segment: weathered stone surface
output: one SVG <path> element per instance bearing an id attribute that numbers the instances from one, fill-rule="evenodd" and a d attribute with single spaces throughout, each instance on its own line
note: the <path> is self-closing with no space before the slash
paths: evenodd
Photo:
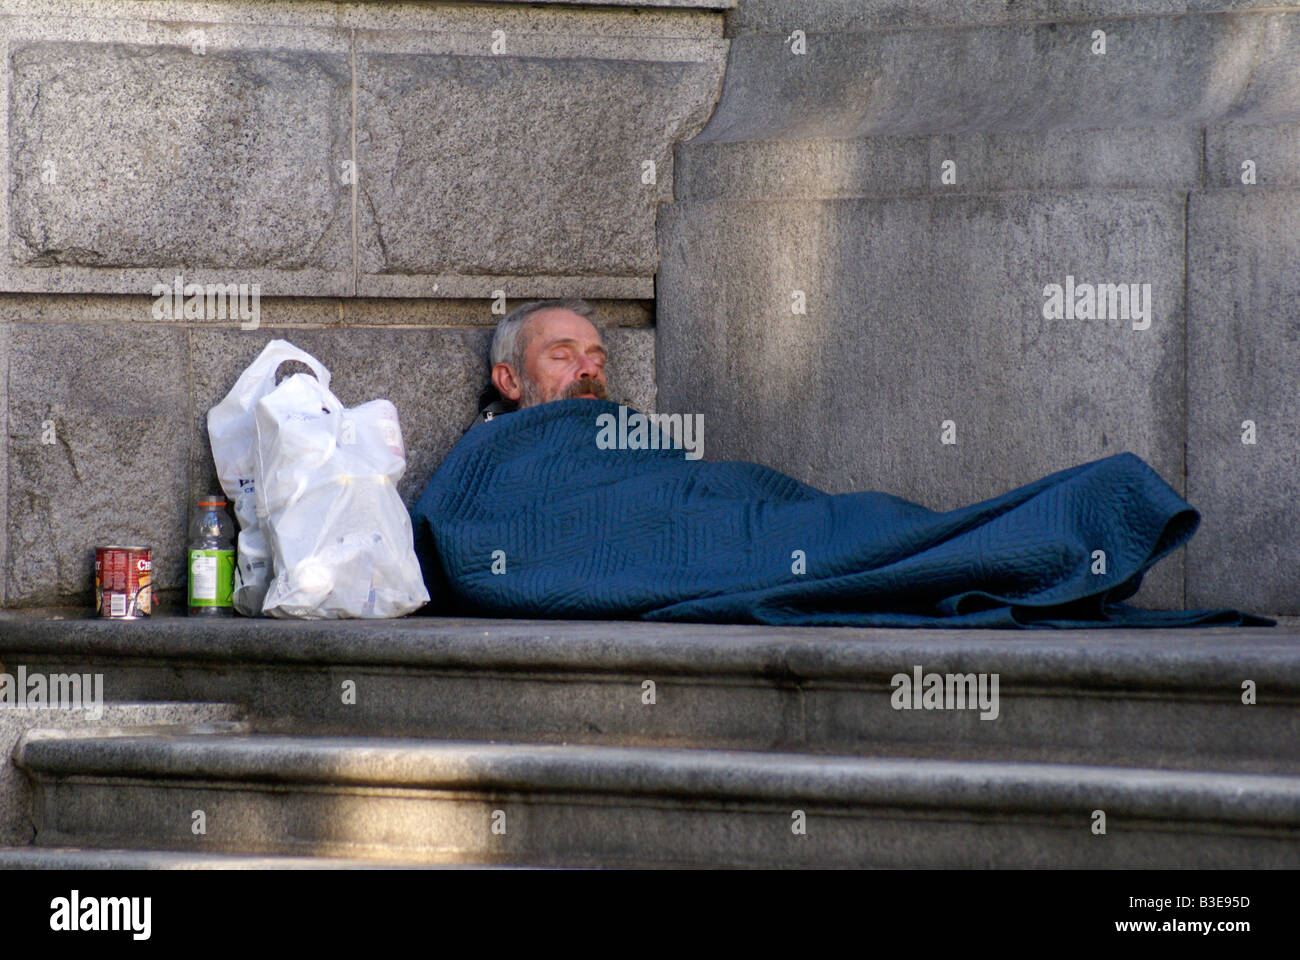
<path id="1" fill-rule="evenodd" d="M 31 672 L 84 672 L 97 662 L 112 661 L 105 694 L 117 699 L 222 701 L 243 703 L 257 732 L 435 737 L 453 739 L 792 751 L 819 755 L 902 756 L 1290 774 L 1300 773 L 1300 631 L 1296 622 L 1265 628 L 1103 629 L 1056 632 L 991 630 L 814 628 L 600 621 L 573 622 L 413 617 L 388 621 L 197 620 L 163 616 L 123 631 L 117 623 L 0 613 L 0 662 L 26 664 Z M 998 718 L 983 721 L 975 710 L 895 710 L 892 678 L 920 666 L 927 673 L 998 674 Z M 1268 679 L 1268 695 L 1248 711 L 1240 703 L 1242 679 Z M 346 679 L 357 684 L 357 703 L 345 705 L 337 694 Z M 656 683 L 656 704 L 642 703 L 643 682 Z"/>
<path id="2" fill-rule="evenodd" d="M 22 738 L 32 731 L 87 732 L 108 736 L 130 727 L 140 734 L 155 733 L 164 728 L 194 732 L 235 727 L 243 714 L 243 709 L 234 704 L 212 703 L 132 703 L 110 702 L 114 697 L 111 676 L 101 666 L 85 672 L 101 674 L 99 682 L 92 679 L 90 689 L 82 685 L 85 709 L 49 709 L 16 707 L 11 704 L 0 705 L 0 757 L 6 762 L 0 763 L 0 845 L 17 845 L 31 843 L 33 831 L 31 821 L 32 790 L 30 782 L 9 762 Z M 15 678 L 20 663 L 0 656 L 2 670 Z M 96 689 L 104 701 L 95 705 Z M 47 682 L 54 683 L 50 675 L 46 675 Z"/>
<path id="3" fill-rule="evenodd" d="M 483 865 L 430 865 L 405 862 L 319 857 L 258 856 L 151 850 L 88 850 L 81 848 L 35 847 L 0 847 L 0 870 L 55 870 L 59 871 L 146 870 L 262 870 L 420 869 L 484 869 Z M 509 866 L 495 869 L 514 869 Z"/>
<path id="4" fill-rule="evenodd" d="M 125 727 L 147 721 L 124 705 L 113 736 L 87 729 L 24 740 L 15 769 L 33 780 L 40 801 L 30 806 L 37 844 L 372 857 L 408 860 L 580 864 L 972 866 L 1295 866 L 1297 821 L 1296 622 L 1274 629 L 1109 630 L 1027 635 L 1021 631 L 890 630 L 423 618 L 362 622 L 155 619 L 130 628 L 94 619 L 63 620 L 0 614 L 0 664 L 113 663 L 105 691 L 179 699 L 194 689 L 220 690 L 247 705 L 252 734 L 197 734 L 179 702 L 157 717 L 183 726 L 149 733 Z M 1001 676 L 999 719 L 983 723 L 969 711 L 896 711 L 889 676 L 915 663 L 932 672 L 994 672 Z M 1106 809 L 1119 844 L 1098 846 L 1078 818 L 1094 806 Z M 1249 711 L 1239 706 L 1240 676 L 1269 677 L 1271 696 Z M 189 810 L 200 789 L 210 833 L 197 841 L 176 810 Z M 815 849 L 789 842 L 792 809 L 805 810 Z M 355 706 L 340 706 L 336 692 L 342 678 L 356 678 L 362 695 Z M 1049 763 L 1013 761 L 1017 746 L 1050 749 Z M 657 706 L 640 702 L 641 680 L 659 680 Z M 488 830 L 495 810 L 506 812 L 506 834 Z"/>
<path id="5" fill-rule="evenodd" d="M 998 131 L 919 137 L 870 136 L 865 138 L 718 142 L 696 141 L 678 150 L 677 199 L 759 200 L 808 198 L 893 197 L 931 193 L 969 193 L 986 191 L 1107 187 L 1127 189 L 1201 186 L 1202 138 L 1200 129 L 1186 124 L 1138 129 Z M 955 163 L 955 183 L 944 183 L 941 175 L 946 160 Z"/>
<path id="6" fill-rule="evenodd" d="M 396 325 L 442 327 L 455 326 L 494 328 L 505 314 L 492 312 L 495 302 L 473 299 L 435 298 L 347 298 L 337 302 L 338 322 L 347 325 Z M 653 300 L 612 300 L 588 299 L 594 310 L 593 322 L 598 326 L 639 327 L 653 326 Z M 521 305 L 525 301 L 510 299 L 501 304 L 501 309 L 507 312 Z"/>
<path id="7" fill-rule="evenodd" d="M 1191 604 L 1232 604 L 1285 613 L 1300 611 L 1300 514 L 1300 396 L 1297 392 L 1297 373 L 1300 369 L 1300 192 L 1244 188 L 1193 194 L 1189 207 L 1188 298 L 1188 488 L 1192 501 L 1203 508 L 1203 523 L 1188 552 L 1188 595 Z M 1255 424 L 1256 444 L 1244 444 L 1247 419 Z"/>
<path id="8" fill-rule="evenodd" d="M 351 281 L 351 188 L 339 180 L 340 164 L 349 159 L 349 79 L 344 55 L 300 50 L 207 50 L 200 56 L 188 47 L 34 41 L 14 44 L 10 64 L 10 221 L 8 286 L 12 289 L 91 289 L 145 292 L 152 282 L 120 271 L 147 269 L 166 283 L 179 272 L 191 279 L 247 280 L 249 276 L 271 283 L 281 273 L 292 280 L 290 292 L 344 293 Z"/>
<path id="9" fill-rule="evenodd" d="M 651 297 L 655 267 L 654 220 L 656 203 L 672 197 L 671 144 L 696 132 L 708 117 L 720 82 L 721 63 L 600 58 L 574 51 L 562 56 L 366 52 L 358 56 L 359 294 L 489 296 L 498 287 L 512 297 L 561 295 Z M 656 183 L 642 184 L 642 163 L 656 164 Z"/>
<path id="10" fill-rule="evenodd" d="M 192 282 L 259 282 L 267 296 L 355 295 L 359 256 L 362 295 L 459 297 L 588 295 L 627 298 L 653 297 L 655 204 L 671 196 L 673 143 L 700 130 L 717 98 L 726 52 L 721 15 L 735 0 L 658 0 L 649 7 L 619 3 L 530 5 L 251 4 L 235 7 L 175 1 L 151 6 L 148 21 L 130 4 L 76 0 L 52 10 L 37 0 L 18 0 L 0 30 L 10 84 L 0 128 L 7 128 L 11 189 L 0 201 L 0 222 L 10 229 L 1 244 L 0 287 L 6 290 L 139 293 L 179 273 Z M 410 78 L 372 67 L 402 60 L 412 64 L 424 98 L 403 87 Z M 657 163 L 656 182 L 641 183 L 643 161 Z M 489 55 L 497 34 L 509 45 L 509 56 Z M 520 223 L 500 219 L 512 200 Z M 501 74 L 491 90 L 480 87 L 485 74 Z"/>
<path id="11" fill-rule="evenodd" d="M 1086 867 L 1297 866 L 1300 862 L 1300 777 L 985 763 L 561 745 L 461 743 L 380 738 L 216 737 L 72 738 L 27 741 L 16 758 L 41 793 L 37 843 L 119 847 L 149 842 L 168 848 L 287 854 L 293 853 L 545 864 L 946 867 Z M 201 780 L 210 834 L 196 839 L 178 810 L 194 796 L 194 780 Z M 1097 806 L 1111 814 L 1115 843 L 1098 844 L 1087 827 L 1086 811 Z M 810 825 L 805 835 L 791 836 L 791 810 L 802 810 Z M 492 831 L 496 808 L 505 816 L 506 831 Z"/>
<path id="12" fill-rule="evenodd" d="M 1246 170 L 1242 165 L 1248 160 L 1254 164 L 1254 187 L 1300 187 L 1300 124 L 1280 123 L 1269 125 L 1229 124 L 1210 126 L 1205 133 L 1205 151 L 1206 185 L 1212 187 L 1241 187 Z"/>
<path id="13" fill-rule="evenodd" d="M 654 412 L 656 404 L 655 360 L 654 355 L 655 335 L 653 329 L 646 328 L 636 329 L 605 328 L 601 331 L 609 356 L 606 372 L 612 398 L 624 402 L 640 410 Z"/>
<path id="14" fill-rule="evenodd" d="M 788 32 L 794 29 L 829 33 L 899 28 L 946 27 L 1026 21 L 1094 21 L 1099 18 L 1245 10 L 1289 6 L 1272 0 L 1022 0 L 1018 3 L 1005 0 L 827 0 L 743 0 L 728 18 L 728 35 L 762 32 Z"/>
<path id="15" fill-rule="evenodd" d="M 717 142 L 695 141 L 677 149 L 676 200 L 736 199 L 749 200 L 883 196 L 920 192 L 927 188 L 929 177 L 927 168 L 928 140 L 921 137 L 875 137 L 871 138 Z"/>
<path id="16" fill-rule="evenodd" d="M 793 55 L 783 33 L 746 34 L 733 38 L 724 95 L 700 140 L 768 139 L 957 133 L 988 130 L 1131 128 L 1167 123 L 1197 123 L 1223 116 L 1250 90 L 1253 114 L 1281 110 L 1293 86 L 1271 66 L 1267 82 L 1251 76 L 1273 33 L 1265 15 L 1134 18 L 1113 22 L 1105 56 L 1090 53 L 1095 21 L 979 27 L 959 31 L 929 30 L 809 34 L 807 54 Z M 1296 46 L 1279 38 L 1276 57 L 1295 56 Z"/>
<path id="17" fill-rule="evenodd" d="M 293 327 L 345 327 L 390 326 L 430 328 L 494 328 L 502 315 L 492 313 L 491 301 L 444 298 L 334 298 L 265 296 L 258 299 L 258 325 L 270 328 Z M 129 323 L 164 325 L 174 322 L 153 318 L 154 297 L 93 294 L 0 293 L 0 321 Z M 653 301 L 591 300 L 597 326 L 650 327 L 653 323 Z M 254 325 L 228 317 L 186 319 L 185 327 L 214 327 L 224 329 Z M 521 302 L 513 300 L 504 302 L 503 309 L 512 309 Z"/>
<path id="18" fill-rule="evenodd" d="M 983 500 L 1057 470 L 1126 450 L 1141 456 L 1176 489 L 1183 490 L 1183 199 L 1175 194 L 1017 194 L 887 201 L 854 200 L 752 204 L 678 202 L 662 209 L 657 341 L 660 410 L 705 414 L 708 459 L 755 459 L 831 492 L 877 488 L 941 510 Z M 1068 274 L 1081 283 L 1150 283 L 1153 305 L 1150 329 L 1133 329 L 1133 321 L 1043 319 L 1044 286 L 1065 283 Z M 1181 557 L 1175 555 L 1157 565 L 1135 602 L 1151 606 L 1182 606 Z M 807 315 L 792 313 L 792 291 L 806 293 Z M 953 421 L 956 444 L 941 443 L 944 421 Z"/>
<path id="19" fill-rule="evenodd" d="M 933 191 L 976 192 L 998 190 L 1052 190 L 1072 188 L 1164 189 L 1188 189 L 1200 186 L 1202 147 L 1200 130 L 1188 124 L 1132 129 L 1096 130 L 1053 129 L 1049 130 L 977 132 L 936 136 L 929 140 L 928 187 Z M 948 186 L 940 178 L 946 160 L 955 162 L 956 183 Z"/>
<path id="20" fill-rule="evenodd" d="M 110 544 L 138 544 L 152 547 L 154 580 L 164 592 L 183 586 L 188 452 L 189 447 L 186 333 L 174 328 L 91 324 L 9 323 L 9 489 L 7 602 L 18 606 L 70 602 L 92 605 L 94 547 Z"/>
<path id="21" fill-rule="evenodd" d="M 145 295 L 5 293 L 0 295 L 0 320 L 48 323 L 131 323 L 143 328 L 169 326 L 175 322 L 164 315 L 160 320 L 153 315 L 159 298 Z M 340 321 L 340 300 L 332 298 L 258 296 L 256 324 L 271 326 L 296 325 L 334 325 Z M 184 321 L 185 327 L 209 325 L 231 328 L 245 321 L 251 328 L 254 320 L 242 321 L 237 318 L 233 297 L 227 299 L 227 317 L 195 317 Z"/>
<path id="22" fill-rule="evenodd" d="M 476 0 L 471 9 L 412 6 L 372 0 L 305 0 L 293 3 L 288 11 L 280 0 L 232 3 L 227 0 L 150 0 L 148 11 L 151 18 L 189 23 L 202 22 L 219 10 L 225 23 L 283 22 L 326 27 L 338 24 L 361 27 L 406 25 L 428 28 L 452 23 L 477 25 L 505 22 L 511 27 L 556 20 L 562 17 L 572 23 L 575 5 L 586 8 L 577 12 L 585 21 L 629 23 L 623 7 L 644 8 L 643 15 L 632 21 L 646 32 L 680 22 L 696 12 L 724 11 L 736 6 L 738 0 L 544 0 L 524 6 L 519 0 Z M 6 0 L 5 12 L 25 16 L 126 18 L 137 12 L 133 3 L 120 0 Z"/>
<path id="23" fill-rule="evenodd" d="M 11 327 L 4 316 L 0 316 L 0 422 L 6 425 L 4 434 L 0 441 L 0 481 L 0 606 L 5 605 L 8 582 L 8 550 L 9 532 L 8 528 L 9 466 L 9 411 L 8 392 L 9 360 L 11 345 Z"/>
<path id="24" fill-rule="evenodd" d="M 1227 120 L 1252 123 L 1300 120 L 1300 72 L 1295 68 L 1300 50 L 1300 5 L 1290 2 L 1291 11 L 1230 18 L 1213 18 L 1213 22 L 1234 22 L 1256 33 L 1255 56 L 1245 89 L 1228 114 Z"/>

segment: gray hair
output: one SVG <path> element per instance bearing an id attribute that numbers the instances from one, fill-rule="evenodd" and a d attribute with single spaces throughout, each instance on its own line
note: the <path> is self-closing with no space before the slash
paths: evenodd
<path id="1" fill-rule="evenodd" d="M 533 301 L 517 307 L 500 320 L 492 340 L 490 352 L 490 366 L 503 362 L 508 363 L 522 377 L 524 369 L 524 357 L 529 341 L 520 335 L 529 318 L 542 310 L 555 309 L 567 310 L 589 319 L 595 310 L 584 300 L 575 298 Z"/>

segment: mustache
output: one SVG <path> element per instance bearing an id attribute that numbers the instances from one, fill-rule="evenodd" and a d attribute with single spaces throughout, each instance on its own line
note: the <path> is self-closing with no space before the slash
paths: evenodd
<path id="1" fill-rule="evenodd" d="M 596 379 L 583 377 L 573 382 L 563 392 L 561 399 L 571 399 L 586 393 L 590 393 L 599 399 L 608 399 L 608 394 L 605 384 Z"/>

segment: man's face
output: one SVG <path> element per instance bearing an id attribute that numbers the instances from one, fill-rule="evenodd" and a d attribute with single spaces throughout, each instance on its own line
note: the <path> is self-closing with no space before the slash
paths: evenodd
<path id="1" fill-rule="evenodd" d="M 569 310 L 554 308 L 532 314 L 521 333 L 527 340 L 522 375 L 517 382 L 517 395 L 502 389 L 503 394 L 519 401 L 520 408 L 572 397 L 607 399 L 607 386 L 604 370 L 606 355 L 599 332 L 589 320 Z"/>

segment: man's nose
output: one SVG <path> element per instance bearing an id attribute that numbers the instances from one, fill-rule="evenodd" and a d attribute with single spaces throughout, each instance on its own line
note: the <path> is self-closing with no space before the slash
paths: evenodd
<path id="1" fill-rule="evenodd" d="M 577 377 L 582 378 L 587 377 L 595 379 L 599 379 L 601 374 L 601 369 L 590 357 L 583 354 L 580 359 L 577 371 Z"/>

